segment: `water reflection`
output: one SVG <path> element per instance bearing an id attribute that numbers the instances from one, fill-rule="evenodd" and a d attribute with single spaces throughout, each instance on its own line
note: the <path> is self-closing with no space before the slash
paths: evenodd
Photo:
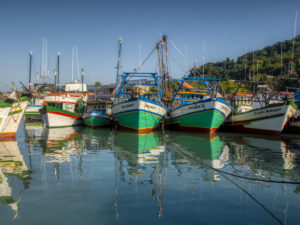
<path id="1" fill-rule="evenodd" d="M 117 196 L 119 179 L 128 183 L 137 185 L 140 184 L 152 184 L 152 196 L 157 204 L 157 214 L 158 218 L 161 218 L 163 214 L 163 197 L 167 173 L 168 161 L 168 156 L 165 151 L 165 147 L 163 143 L 162 136 L 160 133 L 139 134 L 131 132 L 118 131 L 114 133 L 112 148 L 116 156 L 115 161 L 115 194 Z M 119 215 L 117 208 L 116 196 L 114 201 L 115 211 L 115 215 L 117 219 Z"/>
<path id="2" fill-rule="evenodd" d="M 226 134 L 222 133 L 212 136 L 201 134 L 168 131 L 164 133 L 157 132 L 140 135 L 134 133 L 108 129 L 97 129 L 74 127 L 48 129 L 36 124 L 25 124 L 25 141 L 19 140 L 20 151 L 17 142 L 0 142 L 0 196 L 1 204 L 14 210 L 23 224 L 30 224 L 31 218 L 37 217 L 30 210 L 41 214 L 44 221 L 51 219 L 58 225 L 63 219 L 67 223 L 81 224 L 86 218 L 76 210 L 84 208 L 95 220 L 112 224 L 117 221 L 121 224 L 139 223 L 160 224 L 167 222 L 174 224 L 181 224 L 189 218 L 192 224 L 206 223 L 211 220 L 215 223 L 239 224 L 245 219 L 258 224 L 269 224 L 273 222 L 284 224 L 296 221 L 297 216 L 295 208 L 300 201 L 300 185 L 262 182 L 271 180 L 300 181 L 300 141 L 299 137 L 285 136 L 278 138 L 252 135 Z M 62 215 L 56 219 L 39 208 L 41 201 L 63 211 Z M 216 210 L 220 213 L 219 219 L 208 212 Z M 139 209 L 142 216 L 127 213 Z M 22 192 L 22 199 L 20 194 L 25 187 L 32 191 Z M 28 167 L 34 171 L 31 175 Z M 226 215 L 240 215 L 235 217 Z M 0 224 L 4 221 L 0 217 Z"/>
<path id="3" fill-rule="evenodd" d="M 17 143 L 14 139 L 9 141 L 1 141 L 0 144 L 0 200 L 3 205 L 7 205 L 13 210 L 15 219 L 18 215 L 19 203 L 21 199 L 21 191 L 28 187 L 28 182 L 30 171 L 27 166 L 21 153 Z M 14 181 L 13 177 L 15 177 L 19 180 L 23 181 L 21 186 L 13 185 L 15 181 Z"/>
<path id="4" fill-rule="evenodd" d="M 46 161 L 50 163 L 51 162 L 61 163 L 70 161 L 70 156 L 83 154 L 82 147 L 82 143 L 80 139 L 78 130 L 74 127 L 66 127 L 62 128 L 50 128 L 46 130 L 46 139 L 45 146 L 43 150 L 43 154 L 47 157 Z"/>

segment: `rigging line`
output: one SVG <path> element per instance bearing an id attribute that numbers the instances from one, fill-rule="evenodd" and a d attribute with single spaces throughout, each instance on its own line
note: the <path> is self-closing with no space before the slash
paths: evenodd
<path id="1" fill-rule="evenodd" d="M 182 67 L 184 66 L 182 66 L 177 62 L 173 56 L 170 57 L 177 66 L 185 73 L 186 72 L 185 68 Z"/>
<path id="2" fill-rule="evenodd" d="M 189 60 L 187 58 L 182 52 L 175 44 L 170 38 L 169 40 L 170 42 L 180 55 L 187 61 Z"/>
<path id="3" fill-rule="evenodd" d="M 141 67 L 143 66 L 153 53 L 156 49 L 156 47 L 154 47 L 150 53 L 148 55 L 139 66 L 137 70 L 138 71 L 140 71 Z"/>

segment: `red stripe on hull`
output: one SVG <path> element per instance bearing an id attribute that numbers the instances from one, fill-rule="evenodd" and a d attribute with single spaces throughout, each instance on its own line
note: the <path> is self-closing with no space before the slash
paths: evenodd
<path id="1" fill-rule="evenodd" d="M 246 128 L 242 126 L 237 125 L 233 126 L 223 125 L 221 129 L 221 131 L 239 132 L 251 133 L 256 134 L 263 134 L 276 135 L 280 135 L 281 133 L 282 132 L 269 130 L 265 130 L 250 128 Z"/>
<path id="2" fill-rule="evenodd" d="M 208 128 L 192 127 L 182 126 L 178 124 L 174 124 L 170 125 L 167 125 L 165 126 L 169 129 L 174 129 L 182 131 L 193 132 L 206 133 L 210 134 L 214 134 L 218 129 L 219 128 Z"/>
<path id="3" fill-rule="evenodd" d="M 51 113 L 60 115 L 70 117 L 72 118 L 79 119 L 79 117 L 72 115 L 60 112 L 52 111 L 47 110 L 46 113 Z"/>
<path id="4" fill-rule="evenodd" d="M 15 135 L 16 137 L 16 132 L 10 132 L 8 133 L 1 133 L 0 136 L 0 141 L 14 141 L 16 140 Z"/>

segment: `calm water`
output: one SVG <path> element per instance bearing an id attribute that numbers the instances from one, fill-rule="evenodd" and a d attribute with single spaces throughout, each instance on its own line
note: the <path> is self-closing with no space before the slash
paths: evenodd
<path id="1" fill-rule="evenodd" d="M 144 135 L 107 129 L 71 128 L 45 129 L 41 126 L 29 124 L 19 128 L 16 142 L 0 142 L 0 224 L 73 224 L 173 224 L 300 224 L 300 185 L 265 182 L 265 180 L 300 182 L 300 136 L 269 137 L 219 133 L 216 137 L 209 137 L 205 135 L 167 131 Z M 239 178 L 233 175 L 245 177 L 250 179 Z"/>

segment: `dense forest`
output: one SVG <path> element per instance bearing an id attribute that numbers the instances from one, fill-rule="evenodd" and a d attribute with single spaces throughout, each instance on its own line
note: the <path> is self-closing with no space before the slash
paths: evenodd
<path id="1" fill-rule="evenodd" d="M 217 77 L 222 79 L 223 81 L 231 79 L 240 80 L 247 80 L 270 79 L 275 80 L 279 89 L 286 89 L 286 86 L 290 86 L 299 87 L 299 83 L 294 81 L 299 79 L 298 78 L 300 74 L 300 35 L 295 37 L 294 54 L 292 57 L 293 40 L 287 40 L 282 42 L 278 42 L 271 46 L 268 46 L 260 50 L 249 52 L 237 58 L 236 61 L 228 58 L 223 61 L 212 63 L 211 62 L 204 64 L 204 73 L 205 77 Z M 201 66 L 190 70 L 189 76 L 203 76 L 203 65 Z"/>

